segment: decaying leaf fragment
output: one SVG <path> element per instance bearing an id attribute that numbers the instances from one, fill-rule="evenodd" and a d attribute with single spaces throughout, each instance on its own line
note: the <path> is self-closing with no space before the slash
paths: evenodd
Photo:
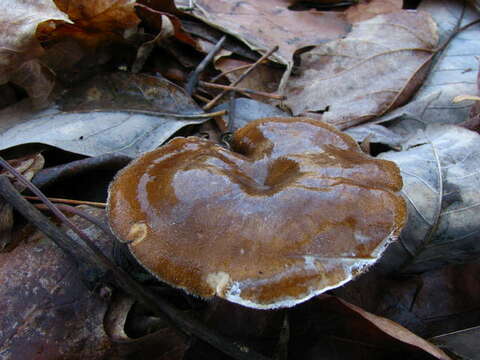
<path id="1" fill-rule="evenodd" d="M 438 37 L 435 23 L 427 13 L 400 11 L 377 16 L 369 20 L 354 24 L 352 30 L 344 39 L 336 40 L 317 46 L 313 50 L 301 55 L 300 75 L 290 79 L 286 89 L 287 100 L 286 105 L 290 107 L 294 115 L 305 115 L 320 114 L 322 120 L 343 129 L 365 122 L 405 103 L 420 85 L 426 74 Z"/>
<path id="2" fill-rule="evenodd" d="M 398 170 L 392 162 L 375 159 L 363 153 L 353 139 L 325 123 L 305 118 L 264 118 L 252 122 L 235 133 L 231 152 L 209 141 L 193 137 L 174 139 L 166 145 L 139 158 L 119 173 L 109 189 L 108 214 L 111 227 L 121 241 L 127 242 L 131 251 L 141 264 L 163 281 L 197 295 L 208 298 L 216 295 L 229 301 L 253 308 L 264 309 L 293 306 L 318 294 L 346 283 L 378 259 L 389 242 L 399 234 L 406 218 L 404 201 L 397 193 L 403 184 Z"/>
<path id="3" fill-rule="evenodd" d="M 480 170 L 480 134 L 454 125 L 431 126 L 408 143 L 406 151 L 385 153 L 380 157 L 395 162 L 400 168 L 404 181 L 403 193 L 409 208 L 409 218 L 398 242 L 390 246 L 381 262 L 384 267 L 391 271 L 402 271 L 411 272 L 424 271 L 450 263 L 459 263 L 475 259 L 480 255 L 480 209 L 480 178 L 478 174 Z"/>

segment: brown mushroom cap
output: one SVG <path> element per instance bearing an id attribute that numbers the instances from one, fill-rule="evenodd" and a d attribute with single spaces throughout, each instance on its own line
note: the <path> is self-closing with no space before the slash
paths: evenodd
<path id="1" fill-rule="evenodd" d="M 128 243 L 130 250 L 140 263 L 161 280 L 199 296 L 207 298 L 215 295 L 245 306 L 263 309 L 292 306 L 330 289 L 340 286 L 378 259 L 388 242 L 398 235 L 406 220 L 405 201 L 395 193 L 401 189 L 402 181 L 399 171 L 394 163 L 373 158 L 363 153 L 353 139 L 329 125 L 306 118 L 265 118 L 253 122 L 235 133 L 230 151 L 206 140 L 193 137 L 174 139 L 164 146 L 141 157 L 119 173 L 109 189 L 108 212 L 111 228 L 119 238 Z"/>

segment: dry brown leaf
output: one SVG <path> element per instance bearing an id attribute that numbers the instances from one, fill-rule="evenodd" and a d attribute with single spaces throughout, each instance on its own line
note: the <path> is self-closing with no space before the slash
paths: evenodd
<path id="1" fill-rule="evenodd" d="M 135 13 L 134 7 L 136 2 L 135 0 L 98 0 L 94 1 L 88 0 L 54 0 L 59 9 L 68 15 L 71 20 L 80 28 L 96 31 L 111 32 L 124 29 L 138 24 L 139 20 Z"/>
<path id="2" fill-rule="evenodd" d="M 37 34 L 38 38 L 43 42 L 55 43 L 61 40 L 74 38 L 88 48 L 95 48 L 106 42 L 114 40 L 118 41 L 123 40 L 123 31 L 138 24 L 140 21 L 135 12 L 135 0 L 102 0 L 98 1 L 80 0 L 54 0 L 59 9 L 66 13 L 73 22 L 73 24 L 68 24 L 64 22 L 52 22 L 48 25 L 42 24 L 39 28 Z"/>
<path id="3" fill-rule="evenodd" d="M 37 58 L 43 54 L 43 49 L 35 36 L 38 24 L 50 20 L 69 21 L 67 15 L 58 10 L 52 0 L 26 0 L 22 1 L 15 0 L 0 2 L 0 27 L 1 31 L 0 40 L 0 85 L 11 81 L 22 87 L 26 86 L 22 79 L 29 79 L 29 85 L 25 87 L 29 95 L 35 99 L 34 103 L 38 106 L 42 106 L 53 86 L 52 78 L 43 72 Z"/>
<path id="4" fill-rule="evenodd" d="M 222 0 L 196 0 L 194 9 L 189 13 L 214 27 L 234 36 L 242 41 L 255 51 L 265 52 L 278 44 L 279 50 L 272 55 L 272 59 L 287 65 L 291 65 L 293 54 L 300 48 L 319 44 L 325 41 L 338 38 L 348 32 L 348 25 L 342 13 L 332 12 L 306 11 L 292 11 L 288 9 L 288 4 L 283 0 L 265 0 L 261 1 L 251 0 L 236 1 Z M 177 0 L 177 4 L 186 5 L 188 1 Z"/>
<path id="5" fill-rule="evenodd" d="M 5 83 L 10 80 L 12 73 L 21 66 L 23 62 L 36 58 L 41 55 L 43 51 L 35 36 L 37 25 L 42 22 L 54 19 L 59 20 L 68 21 L 68 17 L 57 8 L 52 0 L 25 0 L 23 1 L 4 1 L 0 2 L 0 11 L 2 15 L 0 19 L 0 27 L 1 31 L 0 40 L 0 83 Z"/>
<path id="6" fill-rule="evenodd" d="M 352 6 L 345 11 L 346 18 L 350 23 L 354 23 L 367 20 L 381 14 L 385 14 L 401 10 L 403 5 L 403 0 L 363 0 L 359 4 Z"/>
<path id="7" fill-rule="evenodd" d="M 301 56 L 300 76 L 291 78 L 286 90 L 287 100 L 286 105 L 290 107 L 294 115 L 305 114 L 311 117 L 320 112 L 323 120 L 343 129 L 372 119 L 406 102 L 421 83 L 426 74 L 438 38 L 435 23 L 428 14 L 420 12 L 399 11 L 354 24 L 353 28 L 346 38 L 329 42 L 319 46 Z"/>

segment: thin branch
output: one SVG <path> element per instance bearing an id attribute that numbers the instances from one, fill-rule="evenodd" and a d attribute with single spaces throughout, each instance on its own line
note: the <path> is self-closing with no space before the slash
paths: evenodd
<path id="1" fill-rule="evenodd" d="M 238 88 L 234 86 L 231 86 L 218 84 L 202 81 L 198 81 L 201 86 L 219 89 L 223 89 L 224 90 L 250 94 L 277 100 L 285 100 L 286 98 L 285 96 L 281 95 L 275 94 L 244 88 Z"/>
<path id="2" fill-rule="evenodd" d="M 220 50 L 226 39 L 225 34 L 216 44 L 210 51 L 207 55 L 199 64 L 195 70 L 189 75 L 185 89 L 188 94 L 191 95 L 193 94 L 194 90 L 198 83 L 200 74 L 201 74 L 212 60 L 213 58 L 218 52 Z"/>
<path id="3" fill-rule="evenodd" d="M 236 80 L 232 83 L 232 87 L 237 85 L 242 81 L 254 70 L 266 59 L 271 56 L 274 52 L 278 50 L 279 46 L 275 46 L 249 67 L 247 71 L 246 71 Z M 227 93 L 228 93 L 228 90 L 224 90 L 212 100 L 207 104 L 203 107 L 203 110 L 207 111 L 209 110 L 216 105 L 221 98 Z"/>
<path id="4" fill-rule="evenodd" d="M 99 202 L 95 202 L 71 199 L 57 198 L 48 197 L 47 199 L 54 203 L 72 204 L 75 205 L 88 205 L 101 208 L 105 208 L 106 207 L 106 203 Z M 39 197 L 35 196 L 24 196 L 25 199 L 35 201 L 42 201 Z M 56 204 L 57 208 L 60 206 Z"/>

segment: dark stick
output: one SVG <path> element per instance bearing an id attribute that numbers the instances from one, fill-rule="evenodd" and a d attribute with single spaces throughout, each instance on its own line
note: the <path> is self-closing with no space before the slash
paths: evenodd
<path id="1" fill-rule="evenodd" d="M 201 74 L 212 60 L 214 56 L 218 53 L 226 39 L 226 36 L 223 36 L 210 51 L 206 56 L 199 64 L 195 70 L 189 75 L 185 89 L 188 94 L 192 95 L 196 86 L 197 86 L 200 74 Z"/>
<path id="2" fill-rule="evenodd" d="M 234 92 L 245 93 L 259 96 L 273 99 L 278 100 L 285 100 L 286 97 L 282 95 L 268 93 L 266 92 L 260 91 L 244 88 L 239 88 L 232 86 L 217 84 L 203 81 L 199 81 L 199 85 L 206 87 L 221 89 Z"/>
<path id="3" fill-rule="evenodd" d="M 239 77 L 239 78 L 232 83 L 231 86 L 235 86 L 239 84 L 244 79 L 255 69 L 266 59 L 270 56 L 280 47 L 276 46 L 270 50 L 266 53 L 253 64 L 243 73 Z M 229 90 L 224 90 L 207 104 L 203 107 L 203 110 L 207 111 L 216 105 L 218 102 Z"/>
<path id="4" fill-rule="evenodd" d="M 151 311 L 158 316 L 165 315 L 170 322 L 186 333 L 194 335 L 221 351 L 239 360 L 255 359 L 260 360 L 267 360 L 267 358 L 212 331 L 199 321 L 180 311 L 164 300 L 155 296 L 140 285 L 121 269 L 116 266 L 101 252 L 96 251 L 81 241 L 76 241 L 58 228 L 45 216 L 31 204 L 15 189 L 6 176 L 0 176 L 0 195 L 20 213 L 55 243 L 78 264 L 86 263 L 105 274 L 110 272 L 118 287 L 129 294 Z"/>

